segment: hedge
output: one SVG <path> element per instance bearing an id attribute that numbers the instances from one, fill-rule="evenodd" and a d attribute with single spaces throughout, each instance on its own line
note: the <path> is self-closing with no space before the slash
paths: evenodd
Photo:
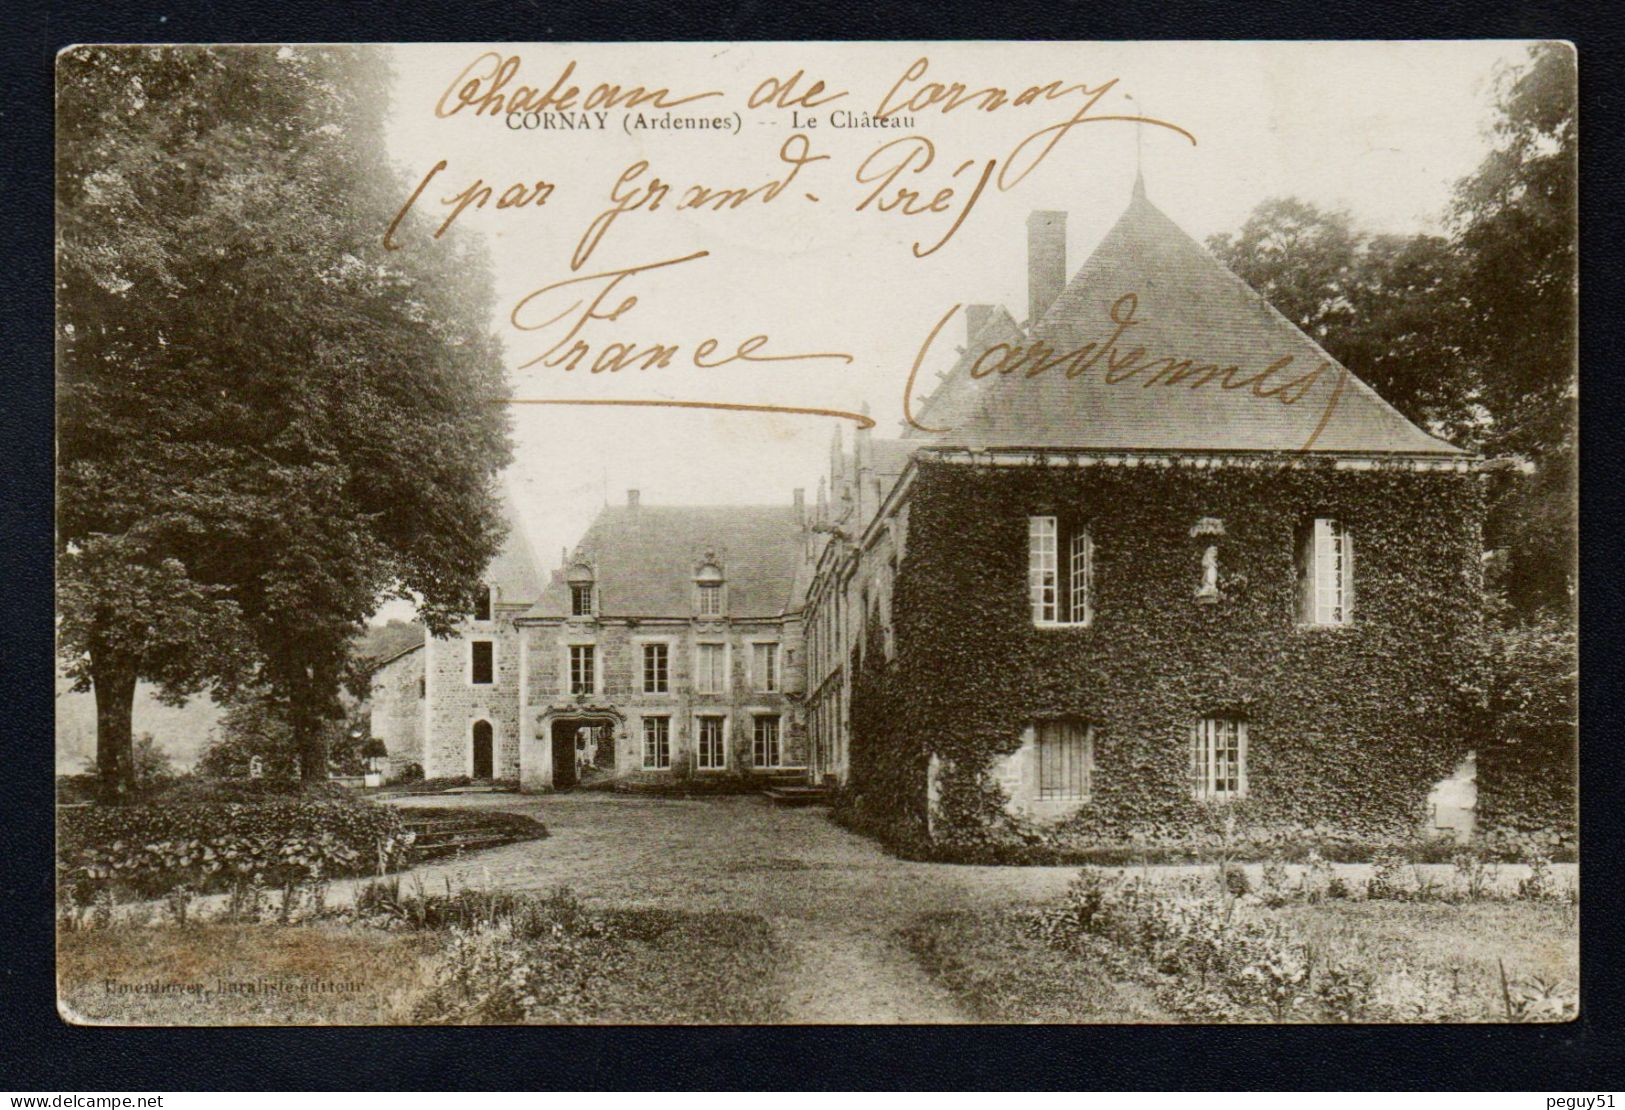
<path id="1" fill-rule="evenodd" d="M 272 800 L 259 803 L 158 804 L 126 807 L 95 806 L 60 811 L 58 825 L 59 888 L 84 896 L 103 890 L 155 898 L 184 883 L 196 891 L 223 890 L 239 882 L 257 881 L 271 886 L 372 873 L 409 862 L 411 837 L 394 810 L 370 803 L 316 800 Z"/>
<path id="2" fill-rule="evenodd" d="M 1014 846 L 1185 845 L 1213 839 L 1228 817 L 1241 839 L 1381 842 L 1414 836 L 1428 792 L 1471 749 L 1487 693 L 1479 540 L 1484 498 L 1476 475 L 1392 469 L 1353 471 L 1318 465 L 1227 467 L 979 467 L 923 459 L 913 491 L 906 542 L 894 589 L 895 659 L 885 660 L 873 621 L 866 650 L 855 652 L 849 785 L 841 800 L 841 818 L 898 846 L 940 857 L 987 858 Z M 990 774 L 996 759 L 1017 749 L 1025 721 L 1071 715 L 1095 725 L 1095 771 L 1091 801 L 1064 823 L 1037 827 L 1006 815 L 1003 791 Z M 1087 511 L 1095 542 L 1095 617 L 1087 629 L 1041 630 L 1032 627 L 1027 601 L 1027 516 L 1075 507 Z M 1344 520 L 1355 535 L 1355 623 L 1335 630 L 1300 628 L 1296 616 L 1295 534 L 1303 519 L 1321 514 Z M 1217 711 L 1247 718 L 1249 797 L 1219 811 L 1191 799 L 1187 781 L 1189 723 Z M 1195 604 L 1202 546 L 1188 532 L 1199 517 L 1222 518 L 1219 604 Z M 927 829 L 926 778 L 932 755 L 941 769 L 934 825 Z"/>

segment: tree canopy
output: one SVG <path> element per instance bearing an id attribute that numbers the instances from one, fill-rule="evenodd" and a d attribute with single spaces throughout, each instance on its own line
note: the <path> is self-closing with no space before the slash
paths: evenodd
<path id="1" fill-rule="evenodd" d="M 1525 62 L 1499 73 L 1490 150 L 1476 171 L 1456 184 L 1446 236 L 1366 235 L 1342 212 L 1327 212 L 1296 198 L 1274 198 L 1259 205 L 1239 231 L 1208 240 L 1216 255 L 1405 415 L 1461 445 L 1527 463 L 1533 472 L 1497 478 L 1487 530 L 1488 546 L 1505 551 L 1499 583 L 1518 614 L 1573 605 L 1576 543 L 1576 89 L 1573 51 L 1561 43 L 1533 45 Z"/>
<path id="2" fill-rule="evenodd" d="M 351 639 L 384 598 L 413 597 L 430 628 L 446 629 L 498 547 L 503 527 L 494 484 L 510 453 L 499 346 L 490 328 L 491 280 L 483 255 L 451 235 L 425 250 L 384 251 L 381 240 L 403 186 L 381 145 L 389 77 L 381 52 L 371 48 L 79 47 L 60 59 L 58 118 L 58 533 L 63 653 L 76 678 L 96 688 L 103 776 L 127 775 L 129 687 L 137 676 L 159 682 L 170 695 L 252 686 L 270 693 L 304 743 L 307 773 L 324 773 L 320 721 L 334 717 Z"/>

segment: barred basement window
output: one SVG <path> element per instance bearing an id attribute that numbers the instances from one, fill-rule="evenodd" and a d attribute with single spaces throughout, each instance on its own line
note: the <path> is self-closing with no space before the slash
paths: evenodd
<path id="1" fill-rule="evenodd" d="M 721 717 L 708 716 L 698 718 L 697 757 L 697 768 L 717 770 L 726 768 L 725 727 L 725 719 Z"/>
<path id="2" fill-rule="evenodd" d="M 663 643 L 652 643 L 643 645 L 643 693 L 669 693 L 669 671 L 668 646 Z"/>
<path id="3" fill-rule="evenodd" d="M 1352 622 L 1353 588 L 1353 547 L 1352 538 L 1345 524 L 1334 518 L 1316 518 L 1305 522 L 1299 531 L 1297 549 L 1300 619 L 1303 623 L 1326 626 L 1346 625 Z"/>
<path id="4" fill-rule="evenodd" d="M 1190 777 L 1193 798 L 1200 800 L 1226 800 L 1243 797 L 1246 793 L 1246 757 L 1247 737 L 1246 722 L 1230 717 L 1212 717 L 1197 721 L 1191 732 Z"/>
<path id="5" fill-rule="evenodd" d="M 695 688 L 698 693 L 715 694 L 725 692 L 725 645 L 716 643 L 702 643 L 697 646 Z"/>
<path id="6" fill-rule="evenodd" d="M 570 645 L 569 650 L 569 665 L 570 693 L 574 695 L 595 693 L 595 645 Z"/>
<path id="7" fill-rule="evenodd" d="M 1029 520 L 1029 599 L 1033 623 L 1037 625 L 1089 625 L 1092 619 L 1093 591 L 1093 538 L 1087 527 L 1069 524 L 1056 516 L 1031 516 Z"/>
<path id="8" fill-rule="evenodd" d="M 752 755 L 754 766 L 764 768 L 779 767 L 781 759 L 780 734 L 780 718 L 776 715 L 770 716 L 758 716 L 754 718 Z"/>
<path id="9" fill-rule="evenodd" d="M 1044 720 L 1036 724 L 1036 741 L 1039 769 L 1039 800 L 1072 800 L 1087 801 L 1090 796 L 1094 757 L 1093 726 L 1070 720 Z"/>
<path id="10" fill-rule="evenodd" d="M 643 734 L 643 769 L 660 769 L 669 768 L 671 764 L 669 718 L 665 717 L 645 717 L 642 722 Z"/>
<path id="11" fill-rule="evenodd" d="M 493 643 L 487 640 L 470 641 L 470 683 L 475 684 L 492 684 L 494 680 L 494 666 Z"/>
<path id="12" fill-rule="evenodd" d="M 477 621 L 491 621 L 492 609 L 492 592 L 490 587 L 486 585 L 481 587 L 476 594 L 473 619 Z"/>

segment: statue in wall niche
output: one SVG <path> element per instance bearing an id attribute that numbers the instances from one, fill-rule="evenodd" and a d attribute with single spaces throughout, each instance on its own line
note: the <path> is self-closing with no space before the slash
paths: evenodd
<path id="1" fill-rule="evenodd" d="M 1218 545 L 1208 545 L 1202 555 L 1202 581 L 1196 593 L 1197 599 L 1201 601 L 1216 601 L 1219 595 L 1218 584 Z"/>
<path id="2" fill-rule="evenodd" d="M 1218 548 L 1216 543 L 1209 543 L 1202 556 L 1202 580 L 1194 595 L 1199 602 L 1212 603 L 1219 600 L 1218 577 Z M 1215 539 L 1226 535 L 1223 521 L 1215 517 L 1200 517 L 1190 530 L 1191 537 Z"/>

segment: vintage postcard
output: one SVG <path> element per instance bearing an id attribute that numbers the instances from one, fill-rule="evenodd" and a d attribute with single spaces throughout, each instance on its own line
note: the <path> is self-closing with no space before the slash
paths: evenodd
<path id="1" fill-rule="evenodd" d="M 1565 42 L 1440 42 L 978 42 L 72 46 L 57 57 L 57 982 L 66 1021 L 113 1025 L 1567 1022 L 1580 1007 L 1576 777 L 1576 51 Z"/>

